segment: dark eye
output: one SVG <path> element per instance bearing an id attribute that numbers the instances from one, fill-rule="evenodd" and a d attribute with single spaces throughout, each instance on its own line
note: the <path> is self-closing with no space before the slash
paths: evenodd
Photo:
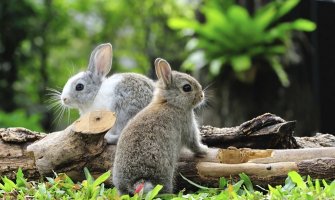
<path id="1" fill-rule="evenodd" d="M 80 91 L 84 89 L 84 85 L 80 83 L 78 84 L 77 84 L 75 89 L 77 90 L 75 91 Z"/>
<path id="2" fill-rule="evenodd" d="M 186 83 L 183 87 L 183 91 L 185 92 L 189 92 L 193 90 L 192 89 L 191 85 L 187 84 Z"/>

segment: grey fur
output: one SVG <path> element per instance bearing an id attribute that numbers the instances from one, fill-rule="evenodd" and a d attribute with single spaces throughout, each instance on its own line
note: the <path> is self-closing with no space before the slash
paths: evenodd
<path id="1" fill-rule="evenodd" d="M 134 117 L 129 122 L 122 132 L 117 147 L 113 169 L 113 183 L 121 194 L 130 193 L 134 192 L 139 182 L 145 182 L 146 186 L 160 184 L 164 185 L 162 193 L 171 193 L 173 190 L 173 178 L 178 158 L 182 147 L 185 146 L 194 152 L 196 156 L 203 156 L 207 151 L 207 146 L 201 144 L 198 126 L 194 114 L 193 109 L 199 105 L 204 99 L 204 95 L 201 85 L 192 77 L 183 73 L 172 71 L 168 63 L 164 59 L 155 60 L 156 70 L 159 79 L 156 85 L 154 97 L 151 103 Z M 184 92 L 182 88 L 186 84 L 190 84 L 193 89 L 191 92 Z M 148 191 L 151 188 L 145 187 Z"/>
<path id="2" fill-rule="evenodd" d="M 111 69 L 112 59 L 112 46 L 108 43 L 106 44 L 101 44 L 92 51 L 87 71 L 81 72 L 70 78 L 64 87 L 61 96 L 62 104 L 69 107 L 78 109 L 81 115 L 94 110 L 109 110 L 115 112 L 117 116 L 117 120 L 113 128 L 105 134 L 105 138 L 109 144 L 116 144 L 123 128 L 132 117 L 149 104 L 153 96 L 154 82 L 150 79 L 142 75 L 133 73 L 122 73 L 114 74 L 106 79 L 106 76 Z M 84 85 L 84 89 L 80 91 L 76 91 L 76 86 L 79 82 Z"/>

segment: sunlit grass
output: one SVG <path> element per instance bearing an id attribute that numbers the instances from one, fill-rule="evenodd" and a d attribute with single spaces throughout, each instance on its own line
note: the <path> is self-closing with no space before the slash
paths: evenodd
<path id="1" fill-rule="evenodd" d="M 308 176 L 304 178 L 294 171 L 289 173 L 284 185 L 272 186 L 268 185 L 268 189 L 256 190 L 249 177 L 245 173 L 240 174 L 240 180 L 236 181 L 220 178 L 218 188 L 210 188 L 199 185 L 183 177 L 186 180 L 191 184 L 199 188 L 198 192 L 186 194 L 184 190 L 176 194 L 158 194 L 163 186 L 158 185 L 151 191 L 147 194 L 140 193 L 133 195 L 124 195 L 120 196 L 115 188 L 106 188 L 104 182 L 111 176 L 111 172 L 107 171 L 95 180 L 86 168 L 84 169 L 86 180 L 76 183 L 64 173 L 56 174 L 54 178 L 47 177 L 45 182 L 27 181 L 21 169 L 16 173 L 16 180 L 11 180 L 6 177 L 2 177 L 2 183 L 0 183 L 0 198 L 5 199 L 66 199 L 76 199 L 80 200 L 97 199 L 115 199 L 134 200 L 143 199 L 147 200 L 156 199 L 171 199 L 175 200 L 188 199 L 233 199 L 240 200 L 249 199 L 253 200 L 270 199 L 276 200 L 287 199 L 335 199 L 335 181 L 329 182 L 322 180 L 313 180 Z"/>

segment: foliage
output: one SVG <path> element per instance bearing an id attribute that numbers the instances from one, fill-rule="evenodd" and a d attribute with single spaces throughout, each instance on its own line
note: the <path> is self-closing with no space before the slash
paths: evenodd
<path id="1" fill-rule="evenodd" d="M 291 171 L 293 172 L 289 172 L 288 177 L 285 182 L 285 186 L 279 186 L 273 187 L 269 186 L 269 197 L 272 199 L 284 199 L 282 198 L 289 199 L 335 199 L 335 180 L 329 184 L 325 180 L 321 180 L 323 187 L 321 185 L 320 180 L 316 179 L 314 182 L 308 175 L 306 182 L 297 172 Z"/>
<path id="2" fill-rule="evenodd" d="M 104 183 L 111 175 L 109 170 L 95 180 L 86 168 L 84 170 L 86 179 L 80 183 L 75 183 L 65 174 L 55 174 L 55 178 L 46 177 L 47 182 L 27 182 L 21 169 L 18 170 L 15 182 L 5 177 L 1 178 L 3 183 L 0 183 L 0 198 L 7 199 L 80 199 L 87 200 L 92 199 L 113 199 L 134 200 L 143 199 L 147 200 L 158 199 L 171 199 L 175 200 L 190 199 L 219 199 L 254 200 L 269 199 L 274 200 L 285 199 L 289 200 L 294 199 L 335 199 L 335 180 L 328 184 L 325 180 L 313 180 L 308 176 L 306 180 L 297 173 L 293 171 L 289 173 L 284 186 L 279 186 L 273 187 L 269 185 L 269 190 L 261 189 L 268 193 L 265 193 L 255 190 L 248 176 L 244 173 L 240 174 L 240 180 L 236 182 L 232 180 L 228 180 L 224 178 L 220 178 L 219 183 L 219 188 L 210 188 L 199 185 L 183 177 L 186 180 L 191 184 L 199 188 L 198 192 L 191 194 L 184 194 L 184 191 L 181 191 L 177 194 L 158 194 L 162 187 L 161 185 L 157 185 L 154 189 L 147 194 L 140 193 L 133 196 L 127 195 L 119 196 L 115 188 L 106 188 Z"/>
<path id="3" fill-rule="evenodd" d="M 234 1 L 210 0 L 212 1 L 206 1 L 200 6 L 200 10 L 205 18 L 205 23 L 198 22 L 195 15 L 188 17 L 171 18 L 169 21 L 169 26 L 175 29 L 182 30 L 187 33 L 186 36 L 192 35 L 186 47 L 186 48 L 192 52 L 183 64 L 186 69 L 192 70 L 204 67 L 209 65 L 209 71 L 212 75 L 217 76 L 225 65 L 230 65 L 239 79 L 245 80 L 244 74 L 253 67 L 254 62 L 258 59 L 264 60 L 269 63 L 279 78 L 283 86 L 289 86 L 289 81 L 287 75 L 280 62 L 280 57 L 287 53 L 291 43 L 292 43 L 290 34 L 293 30 L 302 31 L 311 31 L 315 30 L 316 26 L 313 22 L 305 19 L 297 19 L 291 22 L 280 22 L 279 20 L 293 9 L 299 2 L 299 0 L 275 0 L 258 9 L 254 14 L 250 15 L 247 9 L 234 3 Z"/>
<path id="4" fill-rule="evenodd" d="M 3 128 L 12 127 L 23 127 L 32 130 L 38 131 L 42 131 L 42 128 L 40 124 L 40 120 L 41 116 L 37 114 L 32 114 L 29 116 L 27 116 L 26 112 L 23 112 L 25 111 L 18 109 L 20 110 L 16 110 L 10 113 L 6 113 L 0 110 L 0 127 L 5 127 Z"/>
<path id="5" fill-rule="evenodd" d="M 101 43 L 112 42 L 114 53 L 112 72 L 123 71 L 130 71 L 149 74 L 153 61 L 157 57 L 162 57 L 177 62 L 183 59 L 184 53 L 175 54 L 176 50 L 182 49 L 186 42 L 178 40 L 178 34 L 167 26 L 165 22 L 168 18 L 181 13 L 183 9 L 173 0 L 163 1 L 154 0 L 140 1 L 118 0 L 111 1 L 107 0 L 75 0 L 71 1 L 57 0 L 13 0 L 0 3 L 0 20 L 5 28 L 0 31 L 0 88 L 1 92 L 0 101 L 0 108 L 9 114 L 17 109 L 23 110 L 27 113 L 35 113 L 39 115 L 39 121 L 47 132 L 63 128 L 69 124 L 67 116 L 60 119 L 66 119 L 57 127 L 51 123 L 56 117 L 58 113 L 53 113 L 47 108 L 48 104 L 46 93 L 46 88 L 53 88 L 61 90 L 70 76 L 86 68 L 90 53 L 94 47 Z M 78 116 L 72 114 L 72 119 Z"/>
<path id="6" fill-rule="evenodd" d="M 4 199 L 36 199 L 40 200 L 55 199 L 72 199 L 76 200 L 111 199 L 128 199 L 132 200 L 141 199 L 151 200 L 156 196 L 163 186 L 157 185 L 152 191 L 147 194 L 136 194 L 131 197 L 128 195 L 119 196 L 115 188 L 105 188 L 104 182 L 110 177 L 111 173 L 112 172 L 108 171 L 103 174 L 96 179 L 90 174 L 87 168 L 84 169 L 86 179 L 80 183 L 75 183 L 65 174 L 55 174 L 55 178 L 46 177 L 47 181 L 38 183 L 36 182 L 28 182 L 24 177 L 24 175 L 21 169 L 19 169 L 16 175 L 16 179 L 14 182 L 6 177 L 2 177 L 3 184 L 0 183 L 0 197 Z"/>

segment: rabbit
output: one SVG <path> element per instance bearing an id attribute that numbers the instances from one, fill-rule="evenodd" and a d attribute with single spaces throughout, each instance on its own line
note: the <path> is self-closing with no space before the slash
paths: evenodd
<path id="1" fill-rule="evenodd" d="M 187 74 L 171 70 L 169 63 L 165 59 L 157 58 L 155 61 L 155 70 L 158 78 L 155 89 L 154 96 L 150 104 L 131 119 L 122 132 L 117 146 L 114 160 L 112 181 L 120 194 L 132 194 L 140 188 L 146 193 L 152 189 L 155 185 L 159 184 L 163 185 L 162 193 L 171 193 L 173 190 L 173 180 L 175 171 L 181 148 L 185 146 L 195 153 L 195 156 L 205 156 L 209 148 L 200 142 L 200 134 L 193 110 L 203 102 L 204 98 L 204 93 L 201 86 L 194 78 Z"/>
<path id="2" fill-rule="evenodd" d="M 105 138 L 108 144 L 116 144 L 122 130 L 130 119 L 137 113 L 150 103 L 153 96 L 154 85 L 154 81 L 143 75 L 132 73 L 116 73 L 109 77 L 106 77 L 111 68 L 112 62 L 112 45 L 109 43 L 98 45 L 91 54 L 87 71 L 81 72 L 73 76 L 68 80 L 63 89 L 60 97 L 62 105 L 64 106 L 78 109 L 81 116 L 88 112 L 96 110 L 109 110 L 115 112 L 117 119 L 115 125 L 106 133 Z"/>

